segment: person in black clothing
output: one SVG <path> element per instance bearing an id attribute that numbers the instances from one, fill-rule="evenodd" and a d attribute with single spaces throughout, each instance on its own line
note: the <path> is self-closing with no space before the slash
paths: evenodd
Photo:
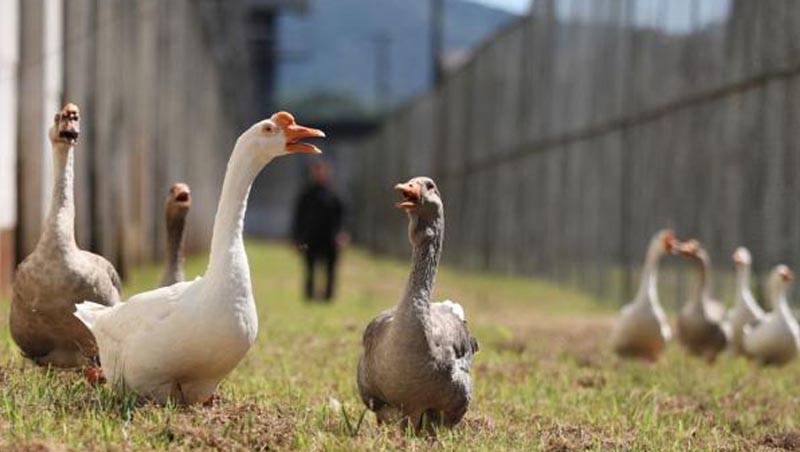
<path id="1" fill-rule="evenodd" d="M 296 202 L 292 230 L 292 238 L 298 249 L 304 254 L 306 266 L 305 291 L 306 300 L 315 299 L 314 281 L 315 267 L 319 261 L 325 261 L 327 278 L 322 298 L 329 301 L 334 297 L 335 273 L 339 249 L 344 237 L 342 230 L 343 216 L 343 205 L 337 194 L 329 187 L 330 175 L 330 167 L 325 161 L 319 161 L 312 164 L 310 168 L 311 184 L 301 194 Z"/>

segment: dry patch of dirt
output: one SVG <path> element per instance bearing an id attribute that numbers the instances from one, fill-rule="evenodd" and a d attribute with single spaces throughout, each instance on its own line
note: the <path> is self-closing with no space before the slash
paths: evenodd
<path id="1" fill-rule="evenodd" d="M 552 420 L 540 418 L 534 418 L 534 422 L 540 425 L 540 437 L 543 442 L 544 449 L 548 452 L 567 452 L 591 450 L 618 451 L 632 450 L 632 438 L 620 438 L 612 440 L 609 435 L 595 427 L 560 423 Z"/>
<path id="2" fill-rule="evenodd" d="M 211 408 L 188 408 L 177 421 L 157 432 L 167 442 L 191 448 L 209 448 L 228 451 L 245 450 L 267 451 L 272 450 L 283 450 L 291 447 L 295 438 L 294 414 L 290 413 L 283 413 L 253 404 L 233 405 L 224 405 Z"/>
<path id="3" fill-rule="evenodd" d="M 761 442 L 761 445 L 774 449 L 790 451 L 800 451 L 800 432 L 791 432 L 788 433 L 769 435 L 763 438 Z"/>
<path id="4" fill-rule="evenodd" d="M 31 442 L 17 445 L 9 446 L 0 441 L 0 450 L 10 452 L 60 452 L 68 450 L 62 446 L 55 446 L 40 442 Z"/>

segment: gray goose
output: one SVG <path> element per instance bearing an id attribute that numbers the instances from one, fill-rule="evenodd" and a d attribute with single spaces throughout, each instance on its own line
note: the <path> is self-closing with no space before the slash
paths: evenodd
<path id="1" fill-rule="evenodd" d="M 436 426 L 452 427 L 462 419 L 471 400 L 472 392 L 470 369 L 473 356 L 478 350 L 477 340 L 469 334 L 462 306 L 451 301 L 431 303 L 437 268 L 441 252 L 444 229 L 443 205 L 437 187 L 430 178 L 419 177 L 394 187 L 404 198 L 397 206 L 407 212 L 410 221 L 408 231 L 413 252 L 411 273 L 402 299 L 397 306 L 382 313 L 369 323 L 363 335 L 363 350 L 358 367 L 357 381 L 362 401 L 375 413 L 379 424 L 397 422 L 404 428 L 410 425 L 417 431 Z"/>
<path id="2" fill-rule="evenodd" d="M 12 337 L 24 355 L 38 364 L 64 368 L 90 365 L 96 354 L 96 343 L 91 333 L 73 314 L 76 304 L 87 299 L 109 307 L 119 302 L 121 288 L 120 279 L 112 264 L 102 257 L 78 248 L 74 232 L 74 146 L 79 136 L 79 108 L 73 104 L 68 104 L 56 116 L 48 134 L 53 150 L 55 180 L 49 213 L 42 233 L 34 250 L 16 269 L 13 286 L 12 303 L 9 322 Z"/>
<path id="3" fill-rule="evenodd" d="M 161 287 L 168 286 L 185 280 L 184 266 L 185 260 L 184 249 L 186 217 L 191 205 L 191 192 L 189 186 L 184 183 L 174 183 L 171 188 L 165 202 L 166 238 L 167 246 L 165 267 L 160 284 Z"/>
<path id="4" fill-rule="evenodd" d="M 710 278 L 711 264 L 709 255 L 697 240 L 690 240 L 679 244 L 678 249 L 681 255 L 695 264 L 698 270 L 698 280 L 695 291 L 688 303 L 686 303 L 678 314 L 677 325 L 678 338 L 681 344 L 693 355 L 705 358 L 710 362 L 715 361 L 717 355 L 727 347 L 731 336 L 729 323 L 727 322 L 725 307 L 718 301 L 712 298 L 710 292 Z"/>

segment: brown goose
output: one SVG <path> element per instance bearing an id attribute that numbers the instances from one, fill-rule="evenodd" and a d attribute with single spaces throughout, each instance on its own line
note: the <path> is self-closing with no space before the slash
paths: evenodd
<path id="1" fill-rule="evenodd" d="M 184 183 L 175 183 L 171 187 L 165 203 L 165 209 L 167 240 L 166 260 L 165 267 L 160 286 L 169 286 L 177 282 L 181 282 L 185 280 L 184 267 L 185 258 L 184 253 L 185 231 L 186 217 L 191 205 L 191 192 L 189 186 Z"/>
<path id="2" fill-rule="evenodd" d="M 710 278 L 711 264 L 709 255 L 695 239 L 680 244 L 678 248 L 681 255 L 696 264 L 699 277 L 695 291 L 688 303 L 687 302 L 678 314 L 677 329 L 679 341 L 691 354 L 706 358 L 709 362 L 713 362 L 719 353 L 725 349 L 728 344 L 730 335 L 730 329 L 725 316 L 726 311 L 723 305 L 711 297 L 710 290 Z"/>
<path id="3" fill-rule="evenodd" d="M 405 199 L 397 205 L 407 212 L 410 220 L 408 232 L 413 251 L 411 272 L 404 297 L 397 306 L 378 315 L 367 327 L 363 336 L 363 351 L 358 368 L 357 381 L 361 397 L 369 409 L 375 412 L 379 423 L 398 421 L 404 427 L 410 424 L 416 431 L 429 426 L 453 426 L 461 420 L 470 403 L 472 389 L 470 371 L 473 356 L 478 350 L 477 342 L 468 331 L 462 306 L 450 301 L 430 303 L 443 240 L 444 224 L 443 205 L 438 191 L 432 179 L 420 177 L 395 187 Z"/>
<path id="4" fill-rule="evenodd" d="M 96 353 L 96 344 L 91 332 L 72 314 L 77 304 L 87 299 L 110 307 L 119 301 L 121 286 L 119 277 L 113 266 L 102 257 L 78 248 L 74 233 L 74 203 L 73 183 L 74 146 L 79 136 L 79 109 L 73 104 L 68 104 L 56 116 L 48 134 L 53 150 L 55 180 L 50 208 L 44 229 L 35 249 L 18 267 L 15 274 L 10 319 L 11 336 L 26 356 L 38 364 L 59 367 L 74 367 L 89 364 Z"/>

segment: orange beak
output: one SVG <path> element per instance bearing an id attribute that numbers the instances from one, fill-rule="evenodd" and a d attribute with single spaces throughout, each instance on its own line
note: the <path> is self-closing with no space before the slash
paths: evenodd
<path id="1" fill-rule="evenodd" d="M 787 267 L 784 267 L 780 269 L 780 275 L 782 279 L 786 282 L 788 282 L 793 281 L 794 277 L 792 270 Z"/>
<path id="2" fill-rule="evenodd" d="M 283 110 L 272 115 L 271 119 L 280 127 L 282 128 L 286 139 L 286 150 L 290 152 L 320 154 L 322 151 L 314 145 L 299 142 L 305 138 L 314 138 L 326 136 L 324 132 L 320 130 L 302 126 L 297 124 L 293 115 Z"/>
<path id="3" fill-rule="evenodd" d="M 397 203 L 395 207 L 408 211 L 416 208 L 421 197 L 421 191 L 419 185 L 411 182 L 403 184 L 397 184 L 394 188 L 404 197 L 403 201 Z"/>
<path id="4" fill-rule="evenodd" d="M 674 254 L 679 243 L 673 231 L 668 231 L 663 238 L 664 242 L 664 248 L 670 253 Z"/>
<path id="5" fill-rule="evenodd" d="M 323 151 L 314 145 L 300 142 L 303 138 L 320 138 L 326 136 L 324 132 L 318 129 L 310 128 L 295 124 L 291 124 L 284 127 L 284 134 L 286 138 L 286 147 L 287 151 L 291 152 L 319 154 Z"/>

